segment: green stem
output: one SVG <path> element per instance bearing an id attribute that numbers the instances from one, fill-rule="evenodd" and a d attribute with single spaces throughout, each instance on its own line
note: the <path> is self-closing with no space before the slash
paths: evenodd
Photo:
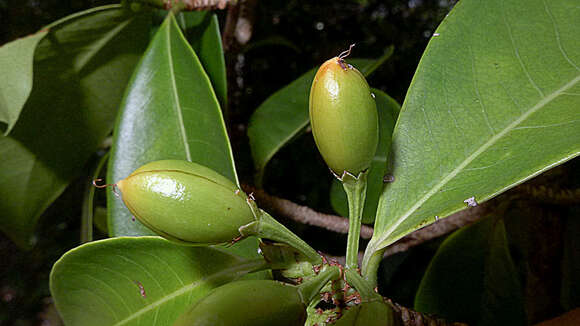
<path id="1" fill-rule="evenodd" d="M 383 299 L 379 294 L 375 292 L 373 287 L 368 281 L 364 279 L 354 270 L 348 270 L 348 268 L 345 272 L 346 279 L 348 283 L 352 285 L 359 293 L 363 302 L 367 302 L 379 299 Z"/>
<path id="2" fill-rule="evenodd" d="M 285 243 L 299 251 L 311 262 L 315 264 L 322 264 L 322 257 L 310 246 L 282 224 L 277 221 L 265 211 L 258 209 L 257 220 L 244 226 L 240 227 L 239 231 L 242 236 L 247 236 L 254 235 L 258 237 Z"/>
<path id="3" fill-rule="evenodd" d="M 327 265 L 320 273 L 311 279 L 299 285 L 298 286 L 303 302 L 307 304 L 315 298 L 320 292 L 320 291 L 329 281 L 339 279 L 341 274 L 338 266 L 331 266 Z"/>
<path id="4" fill-rule="evenodd" d="M 95 192 L 95 188 L 92 184 L 88 184 L 83 200 L 83 205 L 81 215 L 81 223 L 80 238 L 81 244 L 89 242 L 93 240 L 93 225 L 94 209 L 93 205 Z M 98 178 L 104 166 L 107 161 L 109 156 L 109 151 L 103 156 L 101 157 L 93 173 L 92 180 L 94 180 Z"/>
<path id="5" fill-rule="evenodd" d="M 349 174 L 345 174 L 341 180 L 348 199 L 349 213 L 349 227 L 346 252 L 346 268 L 356 270 L 358 267 L 358 252 L 360 237 L 360 232 L 362 220 L 362 215 L 364 208 L 364 204 L 366 196 L 367 180 L 368 171 L 360 172 L 359 177 L 355 177 Z"/>
<path id="6" fill-rule="evenodd" d="M 386 248 L 381 249 L 373 251 L 373 253 L 369 255 L 367 254 L 373 249 L 367 246 L 367 251 L 363 259 L 362 268 L 362 275 L 374 288 L 377 284 L 377 274 L 380 263 L 382 260 L 383 255 Z"/>
<path id="7" fill-rule="evenodd" d="M 92 241 L 93 237 L 93 201 L 95 190 L 94 185 L 88 184 L 83 197 L 83 204 L 81 214 L 80 242 L 82 244 Z"/>

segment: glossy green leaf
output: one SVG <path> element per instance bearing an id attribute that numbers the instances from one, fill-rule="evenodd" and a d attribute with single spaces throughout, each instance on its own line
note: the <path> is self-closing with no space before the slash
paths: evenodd
<path id="1" fill-rule="evenodd" d="M 265 264 L 259 260 L 245 260 L 226 251 L 204 247 L 190 247 L 177 245 L 158 237 L 131 237 L 129 238 L 114 238 L 85 244 L 68 252 L 54 265 L 50 278 L 50 289 L 59 313 L 67 326 L 127 326 L 131 325 L 150 326 L 163 326 L 172 325 L 176 318 L 194 302 L 203 297 L 212 289 L 220 285 L 239 278 Z"/>
<path id="2" fill-rule="evenodd" d="M 385 247 L 414 230 L 466 207 L 464 200 L 473 197 L 476 202 L 482 202 L 552 167 L 580 154 L 580 34 L 577 27 L 580 15 L 575 3 L 563 0 L 553 1 L 494 0 L 490 1 L 460 1 L 432 36 L 414 77 L 401 111 L 393 136 L 392 171 L 395 181 L 385 187 L 380 201 L 374 237 L 371 241 L 363 269 L 373 251 Z"/>
<path id="3" fill-rule="evenodd" d="M 260 179 L 266 165 L 273 155 L 298 135 L 306 130 L 309 124 L 309 118 L 308 105 L 310 88 L 318 67 L 309 71 L 272 95 L 261 104 L 251 116 L 248 129 L 248 135 L 256 171 Z M 391 46 L 384 56 L 376 60 L 364 59 L 353 59 L 347 60 L 361 71 L 365 76 L 369 76 L 379 65 L 376 63 L 383 63 L 392 53 L 393 49 Z"/>
<path id="4" fill-rule="evenodd" d="M 457 231 L 445 240 L 431 262 L 422 280 L 415 299 L 415 309 L 419 311 L 439 315 L 451 321 L 465 322 L 471 325 L 491 326 L 498 325 L 526 325 L 525 304 L 521 287 L 516 269 L 509 253 L 505 227 L 503 221 L 486 218 L 473 225 Z"/>
<path id="5" fill-rule="evenodd" d="M 30 238 L 39 216 L 62 192 L 69 182 L 81 173 L 86 162 L 111 131 L 124 88 L 139 58 L 146 47 L 149 24 L 148 14 L 136 14 L 123 10 L 120 6 L 114 5 L 93 9 L 70 16 L 50 26 L 50 31 L 38 44 L 34 58 L 34 77 L 32 90 L 18 121 L 9 136 L 0 136 L 0 213 L 2 217 L 1 230 L 22 247 L 31 246 Z"/>
<path id="6" fill-rule="evenodd" d="M 396 101 L 386 94 L 378 89 L 372 89 L 375 99 L 379 116 L 379 142 L 375 156 L 371 164 L 367 180 L 367 192 L 362 221 L 367 224 L 374 222 L 376 209 L 383 185 L 383 178 L 385 174 L 387 165 L 386 162 L 388 151 L 391 145 L 391 137 L 400 108 L 400 106 Z M 330 193 L 330 201 L 333 208 L 342 216 L 348 216 L 348 209 L 347 198 L 341 183 L 334 178 Z"/>
<path id="7" fill-rule="evenodd" d="M 34 54 L 38 43 L 48 32 L 48 30 L 42 30 L 34 34 L 8 43 L 0 47 L 0 78 L 0 122 L 6 123 L 5 135 L 8 134 L 16 122 L 25 103 L 32 89 Z"/>
<path id="8" fill-rule="evenodd" d="M 217 15 L 206 11 L 201 11 L 193 12 L 181 12 L 176 18 L 179 24 L 182 28 L 186 37 L 196 54 L 198 55 L 203 67 L 210 79 L 214 90 L 221 105 L 222 109 L 227 108 L 227 80 L 224 54 Z"/>
<path id="9" fill-rule="evenodd" d="M 210 83 L 209 79 L 196 55 L 184 37 L 172 14 L 169 14 L 152 41 L 135 71 L 121 106 L 121 115 L 115 130 L 112 150 L 109 166 L 108 183 L 114 183 L 126 177 L 133 171 L 145 163 L 162 159 L 181 159 L 195 162 L 209 167 L 237 183 L 232 154 L 219 104 Z M 136 235 L 152 234 L 150 230 L 133 219 L 121 199 L 110 190 L 108 194 L 109 212 L 109 231 L 111 236 Z"/>

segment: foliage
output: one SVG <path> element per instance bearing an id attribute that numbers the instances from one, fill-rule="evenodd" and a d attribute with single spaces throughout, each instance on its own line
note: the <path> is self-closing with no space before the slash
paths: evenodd
<path id="1" fill-rule="evenodd" d="M 577 156 L 580 152 L 580 40 L 576 28 L 580 13 L 570 1 L 489 1 L 465 0 L 459 2 L 433 33 L 401 106 L 381 89 L 373 90 L 379 112 L 380 144 L 368 173 L 367 202 L 359 208 L 364 223 L 374 223 L 374 232 L 362 259 L 362 275 L 353 272 L 350 263 L 345 281 L 335 276 L 313 285 L 315 292 L 328 293 L 343 304 L 322 308 L 324 318 L 338 319 L 341 310 L 354 305 L 344 300 L 352 292 L 336 290 L 351 285 L 363 301 L 382 302 L 374 290 L 383 251 L 401 237 L 465 208 L 491 199 L 533 177 Z M 99 7 L 65 17 L 32 35 L 0 47 L 0 74 L 11 77 L 0 83 L 0 116 L 4 134 L 0 136 L 0 194 L 1 230 L 22 248 L 30 248 L 39 217 L 91 163 L 109 159 L 106 172 L 94 167 L 88 175 L 106 176 L 107 183 L 114 184 L 145 163 L 162 159 L 182 159 L 212 168 L 241 188 L 228 129 L 229 114 L 235 115 L 235 104 L 227 98 L 226 69 L 218 18 L 212 11 L 187 12 L 126 3 Z M 315 251 L 261 210 L 252 208 L 256 218 L 276 231 L 247 228 L 259 236 L 289 243 L 289 248 L 251 237 L 230 246 L 189 247 L 166 241 L 133 218 L 113 186 L 107 189 L 107 239 L 90 242 L 70 250 L 55 263 L 49 284 L 56 306 L 66 325 L 170 325 L 191 306 L 219 286 L 243 278 L 266 279 L 281 275 L 289 282 L 314 281 L 313 270 L 332 268 L 307 253 Z M 415 309 L 455 320 L 484 325 L 528 323 L 517 263 L 510 254 L 509 235 L 501 215 L 462 229 L 444 241 L 428 268 L 415 297 Z M 308 131 L 307 97 L 316 69 L 312 69 L 272 94 L 253 112 L 247 129 L 258 186 L 265 186 L 272 160 Z M 563 299 L 567 307 L 575 306 L 574 254 L 568 248 Z M 396 52 L 391 46 L 379 59 L 346 59 L 368 77 Z M 337 182 L 328 194 L 335 210 L 344 216 L 349 209 Z M 347 264 L 357 259 L 358 235 L 351 211 L 351 231 L 347 248 Z M 307 326 L 321 319 L 313 311 L 320 299 L 310 303 Z M 86 228 L 92 228 L 92 205 L 87 203 Z M 458 284 L 454 271 L 471 277 L 460 280 L 456 293 L 447 289 Z"/>

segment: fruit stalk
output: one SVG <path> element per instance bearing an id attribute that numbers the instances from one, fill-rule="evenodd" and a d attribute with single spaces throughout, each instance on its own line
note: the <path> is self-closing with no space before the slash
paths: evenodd
<path id="1" fill-rule="evenodd" d="M 349 211 L 349 227 L 346 252 L 346 268 L 356 270 L 358 267 L 358 253 L 363 210 L 366 196 L 367 180 L 367 172 L 365 171 L 360 173 L 358 177 L 356 177 L 346 174 L 341 181 L 344 189 L 347 195 Z"/>
<path id="2" fill-rule="evenodd" d="M 348 50 L 333 58 L 326 61 L 319 69 L 313 81 L 310 93 L 309 104 L 309 113 L 312 130 L 316 145 L 324 160 L 332 172 L 342 183 L 348 199 L 349 209 L 349 229 L 346 258 L 346 268 L 357 270 L 358 266 L 358 250 L 363 208 L 366 195 L 367 173 L 377 148 L 379 136 L 378 114 L 374 97 L 363 75 L 355 68 L 345 62 L 344 58 L 350 54 L 352 45 Z"/>
<path id="3" fill-rule="evenodd" d="M 249 236 L 253 235 L 287 244 L 294 248 L 304 255 L 312 264 L 322 264 L 322 257 L 311 247 L 305 242 L 266 212 L 256 207 L 254 209 L 257 220 L 239 228 L 239 231 L 242 236 Z"/>

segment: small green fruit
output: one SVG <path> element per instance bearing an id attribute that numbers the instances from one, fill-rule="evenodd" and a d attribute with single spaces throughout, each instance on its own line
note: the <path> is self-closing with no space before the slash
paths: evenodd
<path id="1" fill-rule="evenodd" d="M 175 160 L 163 160 L 149 163 L 136 170 L 126 178 L 116 183 L 121 192 L 124 203 L 136 218 L 151 229 L 167 239 L 189 244 L 212 244 L 228 242 L 239 236 L 239 227 L 254 221 L 254 216 L 246 200 L 246 195 L 241 191 L 228 179 L 207 167 L 191 162 Z"/>
<path id="2" fill-rule="evenodd" d="M 392 308 L 383 302 L 381 301 L 375 301 L 371 302 L 368 302 L 352 307 L 344 313 L 342 317 L 333 325 L 337 326 L 395 326 L 397 325 Z"/>
<path id="3" fill-rule="evenodd" d="M 322 156 L 329 167 L 336 175 L 341 176 L 346 171 L 355 176 L 369 167 L 376 151 L 379 136 L 378 115 L 374 98 L 364 77 L 357 69 L 345 63 L 342 57 L 335 57 L 325 62 L 319 69 L 315 77 L 311 88 L 309 104 L 310 112 L 310 120 L 315 141 Z"/>
<path id="4" fill-rule="evenodd" d="M 248 280 L 229 283 L 215 289 L 204 298 L 194 304 L 192 308 L 179 317 L 174 326 L 270 326 L 274 325 L 281 326 L 303 326 L 306 319 L 306 307 L 299 292 L 297 287 L 274 281 L 266 280 Z"/>

